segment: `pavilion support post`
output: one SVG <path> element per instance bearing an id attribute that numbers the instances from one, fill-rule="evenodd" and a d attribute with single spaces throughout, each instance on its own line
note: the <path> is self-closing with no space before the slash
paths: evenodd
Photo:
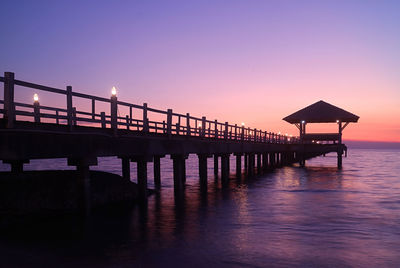
<path id="1" fill-rule="evenodd" d="M 342 144 L 342 130 L 343 130 L 342 126 L 342 122 L 340 121 L 339 120 L 338 125 L 339 134 L 338 141 L 337 159 L 337 165 L 338 169 L 342 169 L 342 157 L 343 153 Z"/>
<path id="2" fill-rule="evenodd" d="M 339 149 L 337 153 L 337 167 L 338 169 L 342 169 L 342 155 L 343 153 L 342 149 Z"/>
<path id="3" fill-rule="evenodd" d="M 226 185 L 228 183 L 229 177 L 229 169 L 230 171 L 229 162 L 229 158 L 230 160 L 229 154 L 224 154 L 222 155 L 221 156 L 221 181 L 223 185 Z"/>

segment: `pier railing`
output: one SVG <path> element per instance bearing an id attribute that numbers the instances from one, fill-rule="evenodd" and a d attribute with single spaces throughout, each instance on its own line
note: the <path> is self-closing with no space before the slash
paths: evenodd
<path id="1" fill-rule="evenodd" d="M 195 136 L 211 139 L 282 144 L 299 143 L 298 137 L 293 137 L 236 124 L 231 124 L 208 119 L 204 116 L 196 117 L 189 114 L 174 113 L 172 109 L 161 110 L 150 107 L 146 103 L 140 105 L 119 101 L 115 93 L 109 98 L 105 98 L 86 94 L 73 91 L 71 86 L 67 86 L 65 90 L 14 79 L 14 73 L 7 72 L 0 79 L 4 86 L 4 97 L 0 102 L 0 113 L 5 120 L 7 128 L 13 128 L 15 120 L 22 121 L 52 123 L 62 125 L 68 125 L 72 131 L 75 125 L 88 126 L 103 128 L 124 129 L 146 133 L 152 133 L 170 135 Z M 14 96 L 15 86 L 37 90 L 65 96 L 66 108 L 53 107 L 40 105 L 37 93 L 32 103 L 14 102 Z M 91 111 L 87 112 L 74 105 L 73 98 L 83 99 L 91 102 Z M 108 110 L 98 112 L 99 108 L 105 105 L 110 105 Z M 124 110 L 125 114 L 121 115 L 120 111 Z"/>

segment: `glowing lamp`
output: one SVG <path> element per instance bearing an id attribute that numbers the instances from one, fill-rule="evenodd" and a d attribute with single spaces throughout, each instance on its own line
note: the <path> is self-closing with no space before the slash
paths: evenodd
<path id="1" fill-rule="evenodd" d="M 278 135 L 282 134 L 280 133 L 282 132 L 278 132 Z"/>
<path id="2" fill-rule="evenodd" d="M 303 120 L 300 122 L 303 124 L 306 122 Z"/>
<path id="3" fill-rule="evenodd" d="M 34 102 L 38 102 L 39 100 L 39 98 L 37 94 L 35 93 L 33 97 Z"/>
<path id="4" fill-rule="evenodd" d="M 116 96 L 117 92 L 116 88 L 113 86 L 111 90 L 111 92 L 112 96 Z"/>
<path id="5" fill-rule="evenodd" d="M 339 123 L 339 120 L 336 120 L 337 123 Z"/>
<path id="6" fill-rule="evenodd" d="M 243 122 L 240 124 L 243 126 L 246 124 Z"/>

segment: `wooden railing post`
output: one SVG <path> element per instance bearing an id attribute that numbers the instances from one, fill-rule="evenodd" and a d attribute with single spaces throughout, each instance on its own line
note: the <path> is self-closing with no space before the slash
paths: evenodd
<path id="1" fill-rule="evenodd" d="M 74 106 L 72 109 L 72 122 L 73 126 L 76 126 L 77 124 L 77 120 L 76 109 Z"/>
<path id="2" fill-rule="evenodd" d="M 189 137 L 191 134 L 190 119 L 190 115 L 188 112 L 186 115 L 186 129 L 187 127 L 186 132 L 186 133 Z"/>
<path id="3" fill-rule="evenodd" d="M 72 88 L 71 86 L 67 86 L 66 90 L 67 104 L 67 121 L 70 128 L 73 126 L 73 115 L 72 98 Z"/>
<path id="4" fill-rule="evenodd" d="M 234 139 L 237 140 L 237 124 L 235 124 L 234 137 L 235 135 Z"/>
<path id="5" fill-rule="evenodd" d="M 111 111 L 110 110 L 111 120 L 111 128 L 115 130 L 118 128 L 118 123 L 117 119 L 118 115 L 118 111 L 117 96 L 113 94 L 111 97 L 110 101 L 111 107 L 110 105 Z"/>
<path id="6" fill-rule="evenodd" d="M 143 132 L 149 132 L 149 124 L 147 116 L 147 103 L 144 103 L 143 106 Z"/>
<path id="7" fill-rule="evenodd" d="M 204 115 L 202 118 L 202 127 L 201 136 L 204 137 L 205 136 L 206 122 L 206 118 Z"/>
<path id="8" fill-rule="evenodd" d="M 59 112 L 60 111 L 56 110 L 56 124 L 59 124 Z"/>
<path id="9" fill-rule="evenodd" d="M 228 122 L 225 122 L 224 138 L 226 141 L 228 138 Z"/>
<path id="10" fill-rule="evenodd" d="M 128 131 L 130 128 L 130 119 L 128 115 L 126 115 L 126 125 Z"/>
<path id="11" fill-rule="evenodd" d="M 218 123 L 216 119 L 214 125 L 215 123 L 215 132 L 214 135 L 215 133 L 215 138 L 218 139 Z"/>
<path id="12" fill-rule="evenodd" d="M 132 106 L 129 106 L 130 115 L 129 113 L 130 120 L 130 124 L 133 124 L 133 115 Z"/>
<path id="13" fill-rule="evenodd" d="M 14 93 L 14 73 L 10 72 L 5 72 L 4 75 L 4 118 L 6 122 L 6 127 L 9 128 L 13 128 L 15 119 L 15 114 Z"/>
<path id="14" fill-rule="evenodd" d="M 95 120 L 95 99 L 92 99 L 92 119 Z"/>
<path id="15" fill-rule="evenodd" d="M 181 121 L 181 117 L 179 114 L 178 118 L 178 122 L 176 124 L 176 134 L 179 135 L 180 135 L 180 129 Z"/>
<path id="16" fill-rule="evenodd" d="M 100 116 L 101 114 L 101 126 L 102 128 L 106 128 L 106 121 L 105 112 L 101 112 Z"/>
<path id="17" fill-rule="evenodd" d="M 256 143 L 257 139 L 257 130 L 255 127 L 254 132 L 254 140 Z"/>
<path id="18" fill-rule="evenodd" d="M 172 109 L 168 109 L 167 112 L 167 134 L 169 135 L 173 134 L 171 133 L 172 129 Z"/>
<path id="19" fill-rule="evenodd" d="M 40 123 L 40 106 L 39 101 L 35 100 L 33 104 L 34 114 L 34 122 L 36 123 Z"/>
<path id="20" fill-rule="evenodd" d="M 244 132 L 245 130 L 244 125 L 242 125 L 241 130 L 241 139 L 243 142 L 244 138 Z"/>

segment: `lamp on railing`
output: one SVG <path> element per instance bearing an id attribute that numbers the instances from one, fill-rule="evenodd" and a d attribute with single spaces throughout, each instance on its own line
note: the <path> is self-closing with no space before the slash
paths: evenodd
<path id="1" fill-rule="evenodd" d="M 115 87 L 114 85 L 111 90 L 111 92 L 112 96 L 116 96 L 117 92 L 116 88 Z"/>
<path id="2" fill-rule="evenodd" d="M 35 93 L 33 97 L 34 102 L 33 103 L 34 122 L 36 123 L 40 123 L 40 107 L 38 94 Z"/>

